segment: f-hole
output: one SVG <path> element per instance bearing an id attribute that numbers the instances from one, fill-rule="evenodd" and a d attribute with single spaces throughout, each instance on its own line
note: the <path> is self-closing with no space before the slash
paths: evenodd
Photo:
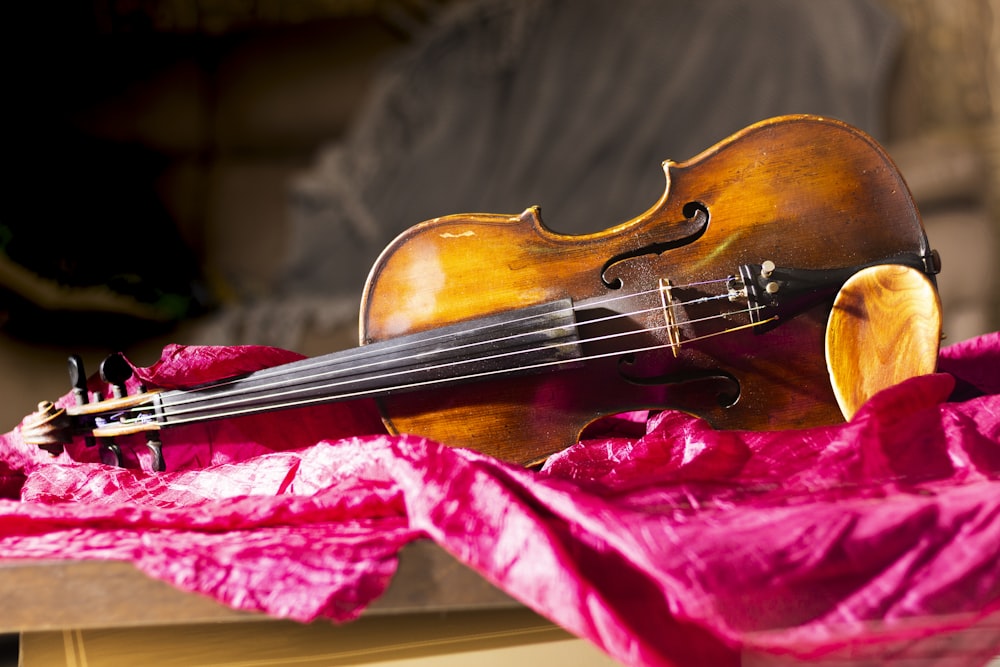
<path id="1" fill-rule="evenodd" d="M 741 394 L 741 385 L 735 376 L 722 370 L 696 369 L 652 375 L 642 375 L 631 372 L 637 359 L 633 353 L 620 358 L 618 364 L 619 375 L 626 381 L 632 384 L 650 387 L 656 386 L 671 387 L 677 399 L 670 403 L 672 407 L 695 410 L 714 404 L 722 408 L 730 408 L 738 402 Z"/>
<path id="2" fill-rule="evenodd" d="M 679 235 L 669 240 L 655 242 L 614 256 L 607 260 L 602 268 L 601 275 L 601 280 L 604 286 L 610 289 L 621 289 L 624 284 L 620 277 L 609 277 L 609 271 L 616 265 L 624 261 L 638 257 L 649 255 L 658 255 L 669 250 L 683 246 L 695 241 L 703 235 L 707 228 L 710 218 L 708 208 L 703 202 L 693 201 L 685 204 L 682 209 L 685 221 L 668 226 Z"/>

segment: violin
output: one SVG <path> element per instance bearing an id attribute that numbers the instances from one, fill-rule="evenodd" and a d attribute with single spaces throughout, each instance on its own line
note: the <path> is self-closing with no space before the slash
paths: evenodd
<path id="1" fill-rule="evenodd" d="M 685 162 L 664 161 L 665 193 L 638 217 L 595 234 L 563 235 L 546 228 L 536 206 L 518 215 L 462 214 L 431 219 L 406 230 L 382 252 L 370 272 L 360 302 L 360 346 L 185 390 L 148 390 L 132 395 L 88 396 L 80 368 L 75 373 L 77 404 L 62 408 L 46 403 L 22 425 L 25 441 L 51 449 L 83 436 L 113 451 L 115 437 L 137 433 L 155 434 L 176 425 L 333 401 L 375 398 L 390 433 L 412 433 L 529 466 L 576 442 L 589 424 L 604 416 L 641 409 L 678 409 L 704 418 L 717 429 L 786 430 L 840 422 L 882 384 L 903 380 L 895 370 L 905 352 L 894 342 L 910 330 L 911 316 L 929 320 L 925 360 L 912 373 L 934 370 L 940 321 L 934 277 L 940 268 L 906 184 L 886 152 L 866 133 L 836 120 L 798 114 L 755 123 Z M 904 288 L 885 284 L 885 276 L 916 276 L 916 298 L 903 306 L 884 295 Z M 867 361 L 863 346 L 872 333 L 883 332 L 875 361 Z M 858 394 L 853 388 L 881 366 L 891 372 Z M 885 330 L 879 318 L 896 323 Z"/>

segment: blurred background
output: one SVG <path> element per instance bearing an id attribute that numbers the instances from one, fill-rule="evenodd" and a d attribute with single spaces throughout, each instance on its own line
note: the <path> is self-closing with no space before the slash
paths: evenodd
<path id="1" fill-rule="evenodd" d="M 79 352 L 93 371 L 104 354 L 119 348 L 140 364 L 153 363 L 164 343 L 273 344 L 314 355 L 354 343 L 359 291 L 376 255 L 398 232 L 428 217 L 463 212 L 515 213 L 539 204 L 548 225 L 561 232 L 594 231 L 625 221 L 648 208 L 663 192 L 662 159 L 684 160 L 752 122 L 784 113 L 815 113 L 840 118 L 869 132 L 886 146 L 913 189 L 932 244 L 944 258 L 940 281 L 949 343 L 999 328 L 1000 239 L 1000 96 L 1000 2 L 996 0 L 672 0 L 613 2 L 590 0 L 68 0 L 5 6 L 5 191 L 0 230 L 0 427 L 10 429 L 40 401 L 66 392 L 65 355 Z"/>

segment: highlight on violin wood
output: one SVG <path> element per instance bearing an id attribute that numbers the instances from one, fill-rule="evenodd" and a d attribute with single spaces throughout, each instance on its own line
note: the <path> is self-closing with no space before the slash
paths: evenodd
<path id="1" fill-rule="evenodd" d="M 636 218 L 587 235 L 559 235 L 546 227 L 534 206 L 517 215 L 478 213 L 449 215 L 420 223 L 401 234 L 378 256 L 362 293 L 358 347 L 187 390 L 150 391 L 131 398 L 90 397 L 75 384 L 79 403 L 58 416 L 41 416 L 25 435 L 46 446 L 69 437 L 88 437 L 109 449 L 131 437 L 148 437 L 176 425 L 270 411 L 275 412 L 331 401 L 375 398 L 390 432 L 411 433 L 522 464 L 533 464 L 577 441 L 588 425 L 606 415 L 640 409 L 677 409 L 701 416 L 717 428 L 790 429 L 842 421 L 838 395 L 848 394 L 846 365 L 860 369 L 865 393 L 897 376 L 868 377 L 867 354 L 888 354 L 851 320 L 835 319 L 835 378 L 832 384 L 824 350 L 834 298 L 869 298 L 856 274 L 869 276 L 870 268 L 896 264 L 925 277 L 939 269 L 905 182 L 884 150 L 866 134 L 841 122 L 813 116 L 787 116 L 756 123 L 685 162 L 664 162 L 665 189 L 658 201 Z M 895 307 L 893 301 L 875 301 L 872 309 Z"/>
<path id="2" fill-rule="evenodd" d="M 910 378 L 936 371 L 941 335 L 942 320 L 940 298 L 932 282 L 922 273 L 909 267 L 894 265 L 882 265 L 867 268 L 852 276 L 839 291 L 832 307 L 826 334 L 825 353 L 835 396 L 845 418 L 850 420 L 861 406 L 877 392 Z"/>

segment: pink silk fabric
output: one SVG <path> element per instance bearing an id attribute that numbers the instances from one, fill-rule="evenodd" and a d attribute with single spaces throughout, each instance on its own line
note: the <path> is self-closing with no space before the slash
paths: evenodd
<path id="1" fill-rule="evenodd" d="M 386 435 L 371 403 L 334 404 L 170 429 L 163 434 L 167 473 L 144 472 L 148 459 L 141 441 L 127 447 L 128 468 L 104 467 L 93 449 L 77 442 L 56 458 L 22 443 L 18 428 L 0 439 L 0 556 L 7 558 L 119 559 L 184 590 L 202 593 L 237 608 L 300 621 L 354 619 L 384 591 L 396 569 L 399 549 L 412 540 L 431 539 L 510 595 L 628 665 L 738 665 L 754 656 L 906 664 L 984 665 L 1000 648 L 1000 333 L 942 349 L 938 373 L 909 380 L 874 397 L 850 423 L 798 431 L 766 432 L 713 431 L 701 420 L 677 412 L 619 415 L 535 472 L 417 437 Z M 138 376 L 149 386 L 180 387 L 298 359 L 298 355 L 269 347 L 172 347 Z"/>

